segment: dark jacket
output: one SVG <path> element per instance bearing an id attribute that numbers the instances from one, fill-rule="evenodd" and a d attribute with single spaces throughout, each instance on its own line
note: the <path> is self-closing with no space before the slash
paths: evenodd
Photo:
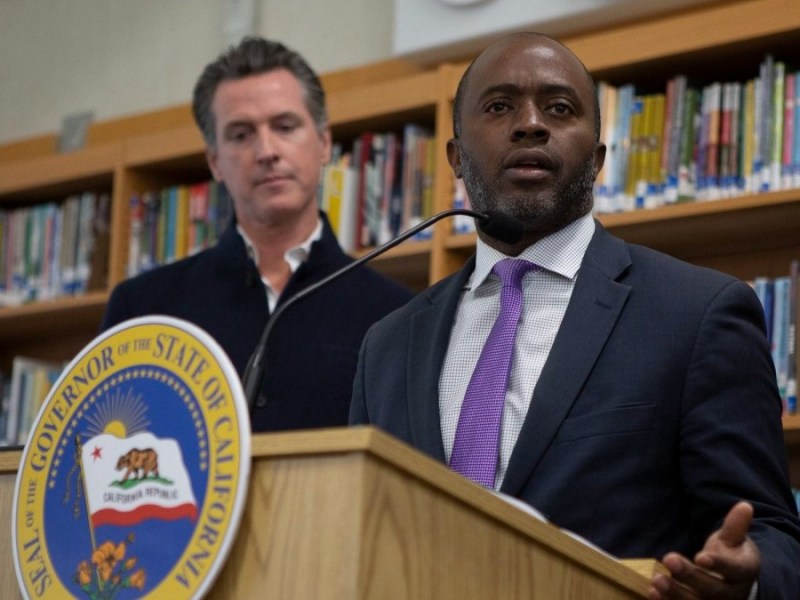
<path id="1" fill-rule="evenodd" d="M 755 519 L 750 534 L 761 550 L 760 598 L 800 599 L 800 525 L 789 486 L 781 420 L 782 407 L 764 330 L 764 313 L 753 291 L 741 281 L 614 238 L 598 225 L 581 267 L 569 306 L 532 397 L 530 408 L 511 457 L 501 491 L 525 500 L 561 527 L 577 533 L 619 557 L 659 558 L 672 549 L 692 558 L 737 500 L 746 499 L 755 507 Z M 363 345 L 354 390 L 350 422 L 374 424 L 444 462 L 438 403 L 438 383 L 456 308 L 473 261 L 455 275 L 426 291 L 369 330 Z"/>
<path id="2" fill-rule="evenodd" d="M 412 294 L 400 286 L 364 267 L 360 267 L 288 308 L 276 322 L 270 335 L 266 357 L 266 370 L 261 390 L 267 404 L 252 413 L 252 431 L 272 431 L 346 425 L 359 344 L 369 326 L 410 299 Z M 119 284 L 113 291 L 102 322 L 102 330 L 133 317 L 156 314 L 178 317 L 200 326 L 220 344 L 241 376 L 267 321 L 268 308 L 265 290 L 254 262 L 248 257 L 243 240 L 232 223 L 221 237 L 217 245 L 196 255 L 136 276 Z M 279 305 L 294 294 L 352 261 L 340 248 L 326 218 L 323 214 L 323 235 L 312 246 L 309 257 L 294 273 L 280 298 Z"/>

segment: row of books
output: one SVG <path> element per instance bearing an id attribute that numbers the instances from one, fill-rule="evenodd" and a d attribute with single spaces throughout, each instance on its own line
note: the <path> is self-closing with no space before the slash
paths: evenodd
<path id="1" fill-rule="evenodd" d="M 0 446 L 16 446 L 24 444 L 39 410 L 53 385 L 60 375 L 65 365 L 60 363 L 45 361 L 17 355 L 12 362 L 12 371 L 10 375 L 0 374 Z"/>
<path id="2" fill-rule="evenodd" d="M 108 269 L 108 238 L 110 218 L 110 199 L 109 194 L 90 192 L 68 196 L 63 202 L 53 202 L 0 210 L 0 306 L 13 306 L 32 301 L 83 294 L 86 290 L 104 288 Z"/>
<path id="3" fill-rule="evenodd" d="M 761 64 L 757 76 L 744 82 L 717 82 L 698 88 L 691 86 L 686 76 L 678 75 L 668 81 L 664 92 L 641 95 L 631 83 L 617 87 L 604 82 L 598 84 L 602 123 L 601 139 L 608 146 L 605 167 L 599 175 L 595 191 L 597 212 L 605 213 L 653 207 L 685 200 L 709 200 L 768 191 L 800 188 L 800 73 L 768 55 Z"/>
<path id="4" fill-rule="evenodd" d="M 321 208 L 326 211 L 339 241 L 345 251 L 349 252 L 387 242 L 432 215 L 434 210 L 433 193 L 434 187 L 435 143 L 431 130 L 416 124 L 410 123 L 405 125 L 402 132 L 365 132 L 353 141 L 352 152 L 343 152 L 337 144 L 334 153 L 334 158 L 324 171 L 319 197 Z"/>
<path id="5" fill-rule="evenodd" d="M 150 191 L 140 194 L 134 194 L 130 199 L 130 221 L 127 275 L 133 276 L 159 265 L 169 263 L 213 246 L 230 220 L 233 209 L 232 202 L 224 185 L 213 181 L 205 181 L 192 184 L 169 186 L 157 191 Z"/>
<path id="6" fill-rule="evenodd" d="M 348 252 L 386 242 L 433 214 L 433 173 L 435 161 L 435 145 L 431 131 L 414 124 L 407 124 L 402 132 L 362 133 L 353 143 L 352 149 L 346 153 L 337 143 L 332 161 L 325 167 L 318 192 L 319 205 L 328 215 L 332 227 L 344 250 Z M 193 254 L 213 245 L 230 220 L 233 208 L 231 199 L 224 185 L 212 180 L 192 184 L 169 186 L 162 189 L 133 195 L 130 199 L 130 222 L 127 275 L 131 276 Z"/>
<path id="7" fill-rule="evenodd" d="M 790 266 L 790 275 L 775 278 L 757 277 L 751 283 L 764 308 L 768 336 L 779 388 L 787 414 L 797 414 L 797 375 L 800 370 L 797 333 L 800 298 L 800 260 L 792 260 Z"/>

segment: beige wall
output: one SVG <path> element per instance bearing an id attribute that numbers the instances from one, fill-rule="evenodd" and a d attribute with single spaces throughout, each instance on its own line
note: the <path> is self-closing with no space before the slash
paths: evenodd
<path id="1" fill-rule="evenodd" d="M 237 0 L 0 0 L 0 144 L 58 130 L 64 116 L 89 110 L 102 120 L 188 102 L 194 81 L 203 66 L 224 48 L 223 21 L 224 7 Z M 391 52 L 392 0 L 256 0 L 256 32 L 280 40 L 301 52 L 320 73 L 388 58 Z"/>

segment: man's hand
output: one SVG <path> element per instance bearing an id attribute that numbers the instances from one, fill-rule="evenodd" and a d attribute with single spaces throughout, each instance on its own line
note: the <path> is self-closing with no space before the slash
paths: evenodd
<path id="1" fill-rule="evenodd" d="M 749 503 L 739 502 L 728 513 L 720 529 L 713 533 L 692 562 L 678 553 L 669 553 L 661 560 L 673 576 L 656 575 L 653 579 L 649 594 L 650 600 L 694 599 L 747 599 L 757 578 L 760 567 L 760 556 L 757 545 L 746 535 L 753 518 L 753 508 Z"/>

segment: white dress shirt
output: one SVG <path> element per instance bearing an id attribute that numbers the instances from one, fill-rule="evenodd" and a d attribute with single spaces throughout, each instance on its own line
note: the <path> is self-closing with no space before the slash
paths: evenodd
<path id="1" fill-rule="evenodd" d="M 511 371 L 501 424 L 499 453 L 495 489 L 499 489 L 505 474 L 510 456 L 529 408 L 534 389 L 550 351 L 571 297 L 580 265 L 595 229 L 592 214 L 587 214 L 561 230 L 539 241 L 526 249 L 517 257 L 539 265 L 540 269 L 527 273 L 523 279 L 523 305 L 516 336 Z M 500 279 L 491 272 L 495 263 L 507 257 L 478 239 L 475 269 L 465 287 L 457 310 L 439 382 L 439 403 L 441 427 L 446 458 L 449 464 L 462 402 L 471 376 L 490 331 L 500 311 Z"/>
<path id="2" fill-rule="evenodd" d="M 316 227 L 308 238 L 298 246 L 291 248 L 283 255 L 290 268 L 292 275 L 302 263 L 308 258 L 313 242 L 319 240 L 322 235 L 322 222 L 318 219 Z M 265 287 L 270 314 L 274 312 L 280 295 L 275 292 L 275 291 L 267 278 L 262 275 L 261 280 Z M 248 256 L 253 260 L 258 269 L 258 254 L 252 242 L 238 223 L 237 225 L 237 231 L 242 236 Z"/>

